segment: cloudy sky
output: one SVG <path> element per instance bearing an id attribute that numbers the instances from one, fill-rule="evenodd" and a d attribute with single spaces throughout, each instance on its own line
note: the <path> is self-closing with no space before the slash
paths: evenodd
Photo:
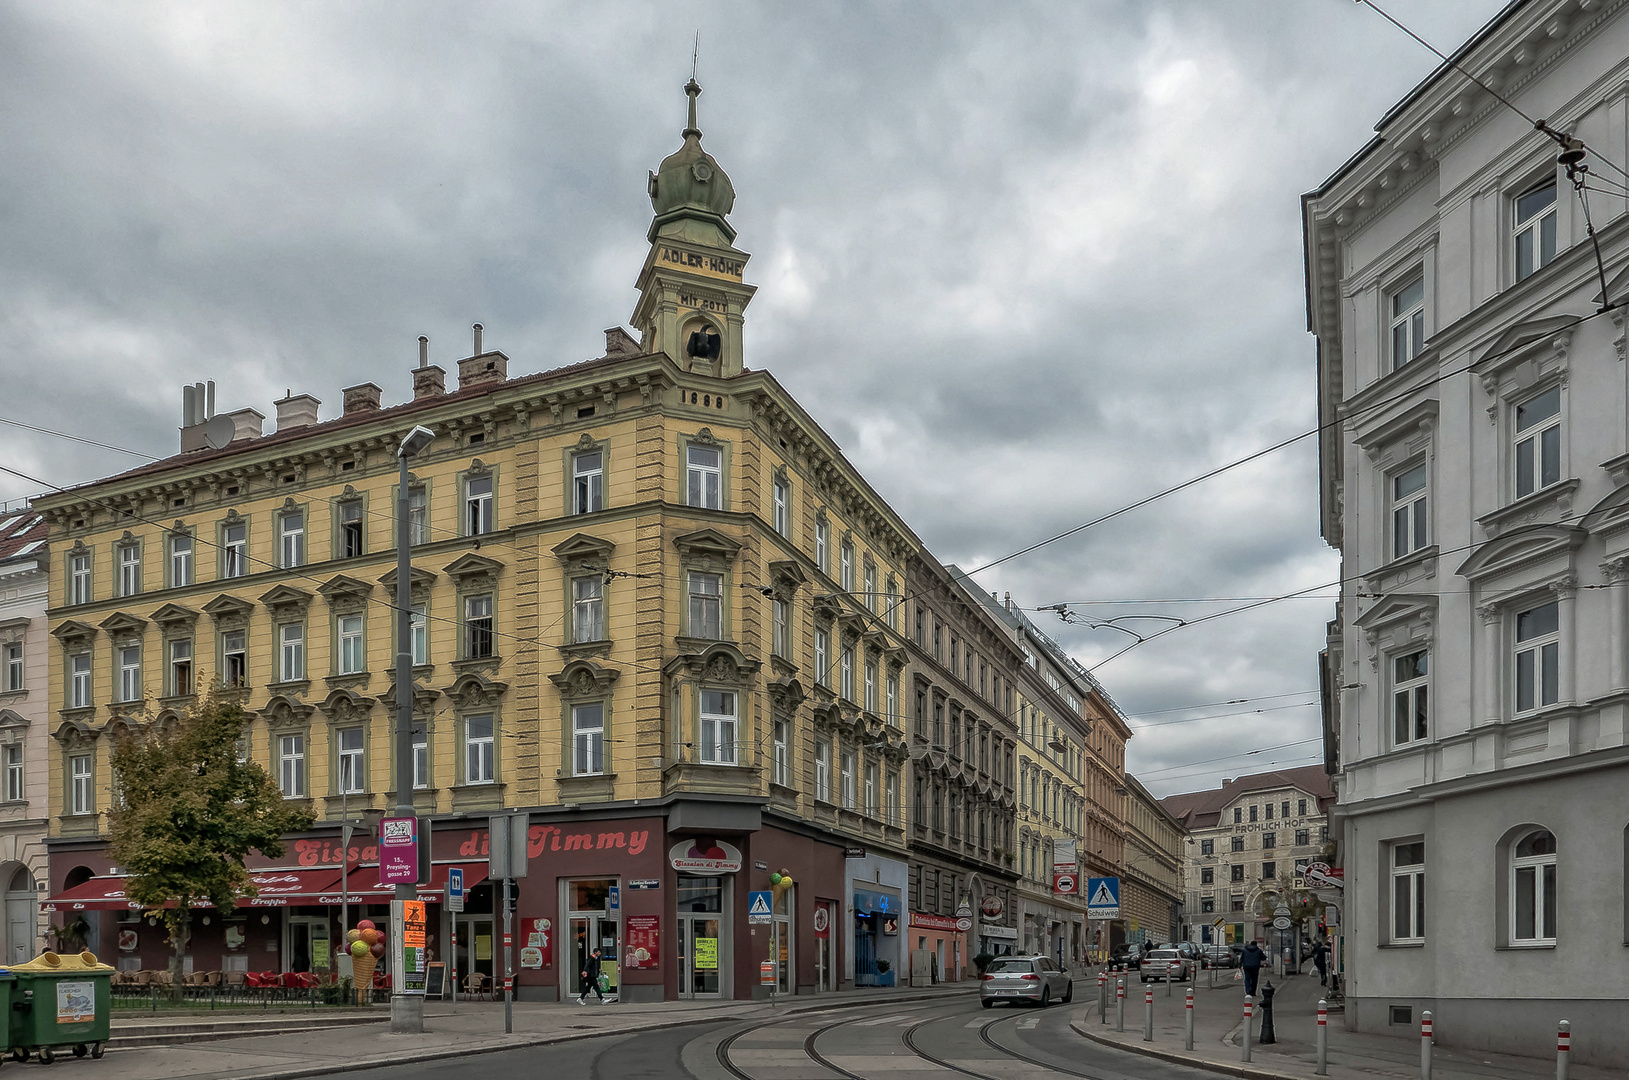
<path id="1" fill-rule="evenodd" d="M 1385 109 L 1434 68 L 1433 57 L 1353 0 L 952 4 L 136 3 L 0 0 L 0 416 L 157 455 L 175 451 L 182 384 L 215 378 L 222 410 L 269 405 L 288 388 L 322 398 L 324 419 L 338 414 L 339 387 L 374 380 L 391 403 L 405 399 L 421 333 L 443 365 L 468 352 L 471 321 L 525 373 L 599 355 L 603 329 L 630 317 L 650 212 L 644 175 L 679 144 L 694 33 L 700 32 L 701 128 L 739 193 L 732 219 L 760 290 L 748 313 L 747 364 L 774 371 L 943 560 L 972 568 L 1314 426 L 1314 347 L 1305 327 L 1298 199 L 1358 150 Z M 1239 605 L 1156 601 L 1275 596 L 1336 580 L 1339 562 L 1318 536 L 1316 462 L 1310 440 L 975 577 L 1027 607 L 1087 601 L 1074 612 L 1149 632 Z M 1171 631 L 1097 671 L 1138 728 L 1129 764 L 1158 795 L 1196 789 L 1247 771 L 1317 761 L 1316 656 L 1333 606 L 1330 591 Z M 0 424 L 0 462 L 54 484 L 80 483 L 142 460 Z M 1390 0 L 1385 7 L 1446 50 L 1495 14 L 1502 0 Z M 1098 664 L 1132 638 L 1040 612 L 1035 617 L 1086 664 Z M 36 494 L 37 486 L 0 473 L 0 500 Z"/>

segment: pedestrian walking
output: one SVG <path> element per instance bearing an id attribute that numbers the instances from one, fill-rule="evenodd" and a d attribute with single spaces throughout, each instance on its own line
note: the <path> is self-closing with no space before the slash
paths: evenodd
<path id="1" fill-rule="evenodd" d="M 580 973 L 583 980 L 579 1004 L 586 1004 L 587 994 L 591 989 L 602 1004 L 605 999 L 599 987 L 599 981 L 601 973 L 601 957 L 600 950 L 596 948 L 590 951 L 584 962 L 586 967 Z"/>
<path id="2" fill-rule="evenodd" d="M 1329 946 L 1325 940 L 1320 937 L 1315 944 L 1313 951 L 1313 961 L 1320 978 L 1320 985 L 1327 985 L 1328 971 L 1327 971 L 1330 952 Z"/>
<path id="3" fill-rule="evenodd" d="M 1261 967 L 1267 958 L 1256 940 L 1252 940 L 1245 945 L 1241 955 L 1241 966 L 1243 970 L 1246 995 L 1254 997 L 1256 989 Z"/>

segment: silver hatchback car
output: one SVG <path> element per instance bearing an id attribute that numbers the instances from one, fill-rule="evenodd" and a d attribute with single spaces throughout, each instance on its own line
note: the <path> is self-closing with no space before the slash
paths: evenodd
<path id="1" fill-rule="evenodd" d="M 998 1001 L 1005 1000 L 1014 1002 L 1031 1001 L 1044 1007 L 1055 1001 L 1068 1002 L 1072 1000 L 1072 977 L 1050 958 L 1042 956 L 1009 956 L 992 959 L 981 977 L 980 990 L 981 1005 L 989 1009 Z"/>

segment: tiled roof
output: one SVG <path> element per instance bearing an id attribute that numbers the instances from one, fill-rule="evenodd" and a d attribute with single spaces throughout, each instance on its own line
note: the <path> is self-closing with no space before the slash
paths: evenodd
<path id="1" fill-rule="evenodd" d="M 41 554 L 48 532 L 48 526 L 43 516 L 29 508 L 0 515 L 0 562 Z"/>
<path id="2" fill-rule="evenodd" d="M 1188 829 L 1202 828 L 1216 825 L 1224 808 L 1240 797 L 1251 792 L 1295 787 L 1317 797 L 1320 812 L 1334 802 L 1335 796 L 1330 778 L 1321 764 L 1249 775 L 1225 781 L 1220 788 L 1170 796 L 1161 800 L 1161 804 Z"/>

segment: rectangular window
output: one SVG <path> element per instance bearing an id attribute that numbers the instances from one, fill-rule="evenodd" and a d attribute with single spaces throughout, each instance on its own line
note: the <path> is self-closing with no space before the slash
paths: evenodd
<path id="1" fill-rule="evenodd" d="M 359 673 L 366 670 L 366 659 L 364 653 L 363 631 L 364 621 L 361 615 L 349 615 L 338 618 L 339 653 L 339 662 L 338 673 L 343 674 Z"/>
<path id="2" fill-rule="evenodd" d="M 822 519 L 816 521 L 815 534 L 815 561 L 820 573 L 829 574 L 829 524 L 826 520 Z"/>
<path id="3" fill-rule="evenodd" d="M 840 758 L 840 785 L 841 805 L 844 809 L 853 810 L 855 806 L 855 780 L 854 769 L 855 765 L 853 752 L 843 752 Z"/>
<path id="4" fill-rule="evenodd" d="M 1267 803 L 1265 806 L 1265 820 L 1272 820 L 1274 816 L 1274 809 L 1272 803 Z"/>
<path id="5" fill-rule="evenodd" d="M 897 676 L 890 675 L 887 679 L 886 686 L 886 718 L 891 725 L 898 726 L 899 722 L 898 702 L 899 694 L 899 682 Z"/>
<path id="6" fill-rule="evenodd" d="M 572 706 L 573 756 L 574 775 L 597 775 L 603 772 L 604 733 L 605 721 L 603 703 L 592 703 Z"/>
<path id="7" fill-rule="evenodd" d="M 1512 941 L 1524 945 L 1555 945 L 1557 930 L 1557 857 L 1555 841 L 1551 833 L 1543 830 L 1527 834 L 1515 845 L 1512 861 Z"/>
<path id="8" fill-rule="evenodd" d="M 467 717 L 465 721 L 465 783 L 470 784 L 482 784 L 494 782 L 494 722 L 490 714 Z"/>
<path id="9" fill-rule="evenodd" d="M 92 705 L 91 673 L 91 654 L 83 653 L 70 658 L 71 680 L 70 699 L 72 708 L 85 708 Z"/>
<path id="10" fill-rule="evenodd" d="M 721 508 L 721 453 L 718 449 L 704 446 L 690 445 L 687 449 L 687 506 L 716 509 Z"/>
<path id="11" fill-rule="evenodd" d="M 864 708 L 875 715 L 877 711 L 878 699 L 877 694 L 878 668 L 874 662 L 867 662 L 865 669 Z"/>
<path id="12" fill-rule="evenodd" d="M 142 699 L 141 660 L 141 649 L 139 645 L 128 645 L 119 647 L 119 701 L 124 702 L 134 702 Z"/>
<path id="13" fill-rule="evenodd" d="M 772 602 L 772 651 L 774 655 L 790 659 L 790 601 L 775 598 Z"/>
<path id="14" fill-rule="evenodd" d="M 429 542 L 429 518 L 427 488 L 421 486 L 410 486 L 408 493 L 408 536 L 409 544 L 415 546 Z"/>
<path id="15" fill-rule="evenodd" d="M 573 641 L 579 643 L 603 641 L 607 639 L 604 616 L 603 589 L 603 578 L 597 575 L 572 579 L 572 619 Z"/>
<path id="16" fill-rule="evenodd" d="M 1262 836 L 1262 849 L 1272 849 L 1276 847 L 1276 832 L 1264 832 Z"/>
<path id="17" fill-rule="evenodd" d="M 1307 801 L 1301 798 L 1298 802 L 1298 810 L 1297 812 L 1299 816 L 1305 816 L 1307 812 Z"/>
<path id="18" fill-rule="evenodd" d="M 1207 856 L 1214 855 L 1214 839 L 1206 839 L 1200 841 L 1201 850 L 1201 854 Z"/>
<path id="19" fill-rule="evenodd" d="M 854 571 L 854 550 L 853 545 L 845 542 L 841 545 L 840 554 L 840 588 L 846 592 L 853 592 L 855 586 Z"/>
<path id="20" fill-rule="evenodd" d="M 291 682 L 303 680 L 305 676 L 304 657 L 304 624 L 286 624 L 279 628 L 280 659 L 279 674 L 281 682 Z"/>
<path id="21" fill-rule="evenodd" d="M 1424 285 L 1423 275 L 1414 279 L 1392 294 L 1390 308 L 1392 352 L 1392 367 L 1395 371 L 1417 357 L 1423 345 L 1424 333 Z"/>
<path id="22" fill-rule="evenodd" d="M 193 584 L 193 541 L 190 535 L 177 535 L 170 538 L 170 586 L 175 587 L 183 587 Z"/>
<path id="23" fill-rule="evenodd" d="M 786 719 L 778 718 L 774 722 L 772 730 L 772 782 L 783 787 L 790 786 L 789 766 L 790 756 L 790 724 Z"/>
<path id="24" fill-rule="evenodd" d="M 923 610 L 919 606 L 915 609 L 914 618 L 914 640 L 919 647 L 925 647 L 925 618 Z"/>
<path id="25" fill-rule="evenodd" d="M 1248 808 L 1249 812 L 1249 821 L 1253 823 L 1258 820 L 1258 808 L 1256 805 L 1252 805 Z"/>
<path id="26" fill-rule="evenodd" d="M 465 658 L 484 658 L 493 656 L 493 599 L 489 595 L 466 597 L 465 604 Z"/>
<path id="27" fill-rule="evenodd" d="M 854 651 L 852 647 L 846 647 L 842 650 L 840 663 L 841 669 L 840 693 L 843 698 L 849 701 L 856 701 L 856 683 Z"/>
<path id="28" fill-rule="evenodd" d="M 188 696 L 194 692 L 192 640 L 178 640 L 170 642 L 170 693 L 175 696 Z"/>
<path id="29" fill-rule="evenodd" d="M 1230 838 L 1230 852 L 1243 852 L 1245 849 L 1245 841 L 1243 836 L 1234 836 Z"/>
<path id="30" fill-rule="evenodd" d="M 339 510 L 340 522 L 340 558 L 359 558 L 365 551 L 363 525 L 363 505 L 355 500 L 340 504 Z"/>
<path id="31" fill-rule="evenodd" d="M 119 547 L 119 596 L 126 597 L 138 595 L 141 591 L 141 557 L 139 544 L 126 544 Z"/>
<path id="32" fill-rule="evenodd" d="M 831 747 L 829 743 L 822 741 L 816 743 L 815 752 L 815 797 L 818 802 L 831 803 L 830 779 L 831 759 Z"/>
<path id="33" fill-rule="evenodd" d="M 223 684 L 229 688 L 240 688 L 246 685 L 246 631 L 231 631 L 222 634 Z"/>
<path id="34" fill-rule="evenodd" d="M 776 480 L 773 485 L 772 502 L 772 526 L 777 534 L 790 537 L 790 486 L 786 481 Z"/>
<path id="35" fill-rule="evenodd" d="M 248 574 L 247 547 L 247 527 L 245 523 L 226 524 L 222 531 L 222 576 L 227 579 L 242 577 Z"/>
<path id="36" fill-rule="evenodd" d="M 863 804 L 865 816 L 876 818 L 877 814 L 877 787 L 878 771 L 876 763 L 867 763 L 864 770 Z"/>
<path id="37" fill-rule="evenodd" d="M 1245 867 L 1242 865 L 1234 865 L 1230 867 L 1230 880 L 1233 882 L 1244 882 Z"/>
<path id="38" fill-rule="evenodd" d="M 1201 900 L 1201 913 L 1208 914 L 1214 913 L 1215 909 L 1215 901 L 1214 897 L 1203 897 Z"/>
<path id="39" fill-rule="evenodd" d="M 1310 844 L 1310 830 L 1306 829 L 1300 829 L 1295 831 L 1295 844 L 1298 846 L 1306 846 Z"/>
<path id="40" fill-rule="evenodd" d="M 1425 874 L 1424 841 L 1391 845 L 1392 906 L 1391 939 L 1393 943 L 1423 942 L 1425 937 Z"/>
<path id="41" fill-rule="evenodd" d="M 1235 807 L 1233 811 L 1233 820 L 1236 825 L 1242 822 L 1242 808 Z"/>
<path id="42" fill-rule="evenodd" d="M 1280 804 L 1280 818 L 1288 818 L 1290 815 L 1290 802 L 1287 799 Z"/>
<path id="43" fill-rule="evenodd" d="M 364 732 L 362 728 L 348 728 L 338 731 L 339 769 L 339 792 L 354 794 L 366 791 L 366 780 L 364 764 Z"/>
<path id="44" fill-rule="evenodd" d="M 595 512 L 603 509 L 603 453 L 598 451 L 575 454 L 572 459 L 573 480 L 572 512 L 577 515 Z"/>
<path id="45" fill-rule="evenodd" d="M 1513 201 L 1514 268 L 1516 281 L 1521 281 L 1552 261 L 1556 253 L 1557 244 L 1556 181 L 1552 178 L 1528 190 Z"/>
<path id="46" fill-rule="evenodd" d="M 898 774 L 890 771 L 886 780 L 885 809 L 887 823 L 898 827 L 899 821 L 898 791 L 899 783 Z"/>
<path id="47" fill-rule="evenodd" d="M 1276 876 L 1276 863 L 1270 861 L 1261 863 L 1261 880 L 1273 880 Z"/>
<path id="48" fill-rule="evenodd" d="M 829 631 L 823 628 L 816 628 L 814 634 L 814 682 L 820 685 L 829 685 L 828 680 L 830 667 L 829 660 Z"/>
<path id="49" fill-rule="evenodd" d="M 88 755 L 76 755 L 70 758 L 70 798 L 71 812 L 76 815 L 86 815 L 94 812 L 93 791 L 92 758 Z"/>
<path id="50" fill-rule="evenodd" d="M 1427 545 L 1428 528 L 1427 465 L 1422 463 L 1391 477 L 1393 558 L 1400 558 Z"/>
<path id="51" fill-rule="evenodd" d="M 1201 884 L 1206 885 L 1210 885 L 1214 884 L 1214 868 L 1207 867 L 1201 869 Z"/>
<path id="52" fill-rule="evenodd" d="M 305 763 L 305 736 L 301 734 L 282 735 L 279 739 L 279 786 L 284 798 L 304 798 L 306 793 Z"/>
<path id="53" fill-rule="evenodd" d="M 876 570 L 874 565 L 870 563 L 868 559 L 863 571 L 863 590 L 864 594 L 863 603 L 870 610 L 874 612 L 878 609 L 879 596 L 877 590 Z"/>
<path id="54" fill-rule="evenodd" d="M 410 615 L 410 635 L 412 655 L 412 663 L 416 666 L 427 664 L 427 616 L 426 605 L 420 604 L 412 607 Z"/>
<path id="55" fill-rule="evenodd" d="M 1429 726 L 1428 675 L 1428 651 L 1421 650 L 1393 658 L 1393 745 L 1400 746 L 1426 738 Z"/>
<path id="56" fill-rule="evenodd" d="M 493 481 L 491 476 L 467 477 L 465 485 L 465 534 L 471 536 L 485 535 L 493 531 Z"/>
<path id="57" fill-rule="evenodd" d="M 702 690 L 701 694 L 700 733 L 701 762 L 710 764 L 735 765 L 737 760 L 736 729 L 736 693 L 724 691 Z"/>
<path id="58" fill-rule="evenodd" d="M 4 673 L 4 689 L 8 692 L 24 689 L 25 666 L 24 661 L 24 645 L 20 641 L 5 644 L 4 651 L 5 668 Z"/>
<path id="59" fill-rule="evenodd" d="M 1556 483 L 1561 479 L 1560 451 L 1561 447 L 1560 387 L 1554 387 L 1517 406 L 1514 420 L 1515 434 L 1514 457 L 1515 497 L 1520 498 Z"/>
<path id="60" fill-rule="evenodd" d="M 1550 602 L 1517 614 L 1515 656 L 1516 678 L 1516 711 L 1520 713 L 1555 704 L 1558 699 L 1559 649 L 1558 603 Z"/>
<path id="61" fill-rule="evenodd" d="M 1230 911 L 1235 912 L 1241 912 L 1245 910 L 1245 902 L 1243 894 L 1234 893 L 1230 899 Z"/>
<path id="62" fill-rule="evenodd" d="M 5 797 L 8 802 L 19 802 L 25 800 L 24 771 L 24 746 L 14 743 L 5 746 Z"/>
<path id="63" fill-rule="evenodd" d="M 91 602 L 91 557 L 87 554 L 71 555 L 70 562 L 70 583 L 69 604 L 83 604 Z"/>
<path id="64" fill-rule="evenodd" d="M 718 640 L 722 639 L 721 626 L 722 575 L 692 571 L 689 575 L 689 632 L 691 636 L 707 640 Z"/>
<path id="65" fill-rule="evenodd" d="M 304 565 L 306 560 L 305 545 L 304 514 L 299 512 L 287 512 L 282 515 L 279 522 L 280 532 L 280 566 L 287 568 Z"/>
<path id="66" fill-rule="evenodd" d="M 416 726 L 412 732 L 412 752 L 414 783 L 414 789 L 427 789 L 429 785 L 429 765 L 430 761 L 427 730 L 422 726 Z"/>

